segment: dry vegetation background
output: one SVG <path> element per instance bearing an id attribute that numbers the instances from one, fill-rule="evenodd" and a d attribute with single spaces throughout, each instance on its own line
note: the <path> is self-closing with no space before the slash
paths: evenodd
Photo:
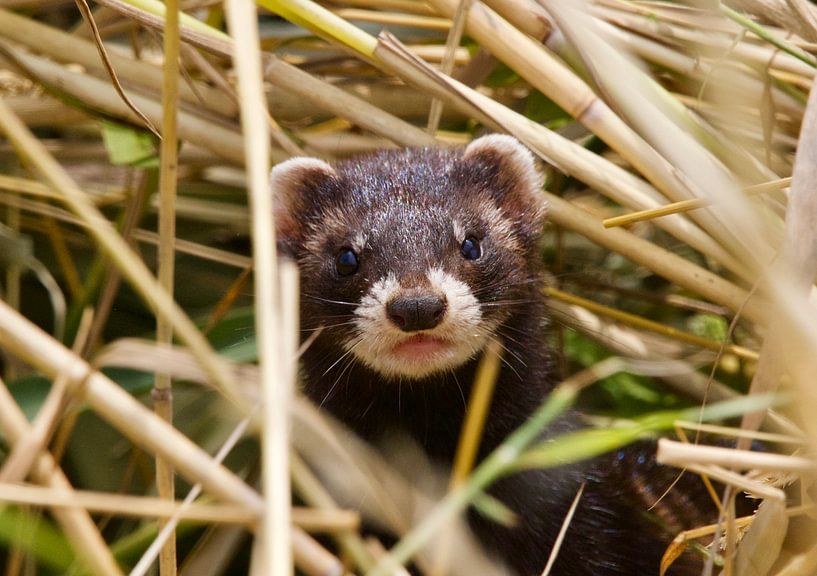
<path id="1" fill-rule="evenodd" d="M 428 545 L 442 528 L 458 552 L 448 574 L 492 574 L 497 570 L 465 551 L 451 520 L 492 481 L 517 465 L 553 466 L 662 431 L 661 461 L 722 482 L 728 487 L 712 494 L 722 522 L 680 535 L 666 553 L 665 566 L 687 545 L 707 559 L 706 573 L 801 575 L 817 574 L 817 551 L 811 539 L 817 324 L 811 299 L 817 263 L 817 91 L 808 98 L 817 65 L 817 7 L 806 0 L 742 0 L 682 3 L 614 0 L 332 0 L 229 0 L 98 0 L 2 0 L 0 7 L 0 254 L 3 270 L 0 334 L 2 348 L 0 501 L 0 540 L 5 574 L 147 574 L 274 574 L 328 575 L 401 573 L 392 562 L 414 561 L 425 574 L 445 573 L 445 561 Z M 276 263 L 267 178 L 270 164 L 301 153 L 332 159 L 389 146 L 450 146 L 491 130 L 512 133 L 547 163 L 550 218 L 544 256 L 554 280 L 547 292 L 566 379 L 529 424 L 508 442 L 517 462 L 494 460 L 459 468 L 446 497 L 436 503 L 299 398 L 295 390 L 297 273 Z M 575 400 L 587 408 L 593 428 L 549 447 L 535 446 L 536 433 Z M 360 534 L 360 512 L 347 506 L 367 493 L 363 515 L 402 536 L 391 550 Z M 764 501 L 755 517 L 734 519 L 729 499 L 743 489 Z M 695 440 L 699 431 L 738 442 L 735 450 L 709 447 Z M 750 452 L 753 437 L 764 442 L 767 452 Z"/>

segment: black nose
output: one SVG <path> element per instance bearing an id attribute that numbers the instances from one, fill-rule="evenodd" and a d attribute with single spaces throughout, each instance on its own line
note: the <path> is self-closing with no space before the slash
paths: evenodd
<path id="1" fill-rule="evenodd" d="M 444 298 L 434 295 L 421 295 L 423 296 L 397 297 L 386 304 L 386 311 L 390 320 L 404 332 L 411 332 L 430 329 L 438 325 L 444 316 L 446 308 L 446 302 Z"/>

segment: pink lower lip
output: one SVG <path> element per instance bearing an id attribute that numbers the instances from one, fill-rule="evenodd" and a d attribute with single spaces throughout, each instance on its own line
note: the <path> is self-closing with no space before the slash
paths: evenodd
<path id="1" fill-rule="evenodd" d="M 405 358 L 416 359 L 422 359 L 447 348 L 449 344 L 445 340 L 435 337 L 423 334 L 419 334 L 408 338 L 395 346 L 392 350 L 395 354 Z"/>

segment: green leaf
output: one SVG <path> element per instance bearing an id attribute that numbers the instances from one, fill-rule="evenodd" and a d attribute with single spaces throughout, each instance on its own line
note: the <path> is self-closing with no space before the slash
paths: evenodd
<path id="1" fill-rule="evenodd" d="M 9 506 L 0 509 L 0 541 L 10 547 L 19 547 L 29 555 L 37 559 L 40 564 L 56 570 L 60 573 L 64 573 L 69 570 L 75 559 L 73 550 L 63 533 L 49 521 L 36 514 L 22 511 L 17 508 Z"/>
<path id="2" fill-rule="evenodd" d="M 628 421 L 621 422 L 618 427 L 605 429 L 593 428 L 564 434 L 535 446 L 522 455 L 514 465 L 514 469 L 541 468 L 550 468 L 568 464 L 590 458 L 619 448 L 655 432 L 672 428 L 675 422 L 682 420 L 696 420 L 700 417 L 702 421 L 719 420 L 765 409 L 783 399 L 779 396 L 765 395 L 748 397 L 742 397 L 712 405 L 705 408 L 688 408 L 683 410 L 661 411 Z"/>
<path id="3" fill-rule="evenodd" d="M 687 324 L 689 329 L 693 334 L 716 341 L 721 342 L 725 341 L 728 333 L 728 324 L 726 320 L 719 316 L 711 314 L 696 314 L 687 320 Z"/>
<path id="4" fill-rule="evenodd" d="M 473 507 L 483 516 L 503 526 L 512 527 L 516 525 L 518 521 L 518 515 L 501 501 L 487 493 L 483 493 L 472 502 Z"/>
<path id="5" fill-rule="evenodd" d="M 130 126 L 104 120 L 102 124 L 102 135 L 104 144 L 112 164 L 146 168 L 159 166 L 158 142 L 154 135 L 144 130 L 138 130 Z"/>

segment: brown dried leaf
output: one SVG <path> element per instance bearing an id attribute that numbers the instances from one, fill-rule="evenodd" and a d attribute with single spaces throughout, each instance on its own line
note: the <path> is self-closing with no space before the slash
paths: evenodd
<path id="1" fill-rule="evenodd" d="M 679 534 L 670 544 L 665 551 L 662 557 L 660 567 L 660 576 L 664 576 L 673 563 L 684 553 L 688 546 L 688 542 L 683 534 Z"/>

